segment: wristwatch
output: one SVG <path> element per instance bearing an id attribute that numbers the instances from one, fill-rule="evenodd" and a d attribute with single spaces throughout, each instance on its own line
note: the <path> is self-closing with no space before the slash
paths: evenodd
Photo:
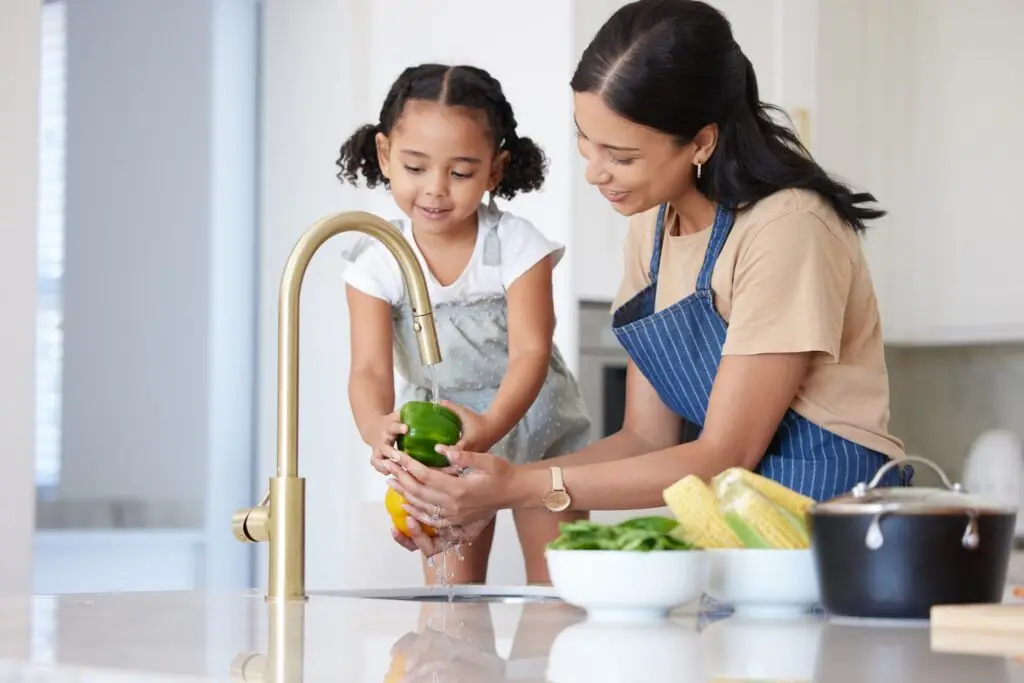
<path id="1" fill-rule="evenodd" d="M 553 466 L 550 468 L 552 481 L 552 488 L 544 497 L 543 502 L 546 509 L 552 512 L 562 512 L 568 509 L 572 503 L 571 498 L 565 487 L 561 467 Z"/>

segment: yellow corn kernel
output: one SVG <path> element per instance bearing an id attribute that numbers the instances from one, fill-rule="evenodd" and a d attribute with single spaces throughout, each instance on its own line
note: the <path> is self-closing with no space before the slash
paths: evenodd
<path id="1" fill-rule="evenodd" d="M 810 546 L 807 534 L 786 517 L 792 516 L 788 511 L 775 504 L 752 488 L 740 483 L 736 483 L 728 488 L 720 502 L 725 521 L 746 548 L 775 549 L 803 549 Z"/>
<path id="2" fill-rule="evenodd" d="M 740 548 L 744 546 L 724 521 L 715 496 L 705 482 L 695 475 L 689 475 L 663 491 L 663 498 L 679 525 L 672 533 L 687 542 L 701 548 Z"/>
<path id="3" fill-rule="evenodd" d="M 777 505 L 787 510 L 804 523 L 807 511 L 813 505 L 815 501 L 786 487 L 771 479 L 764 477 L 744 468 L 734 467 L 724 471 L 712 479 L 712 486 L 716 495 L 720 499 L 725 496 L 730 486 L 735 483 L 740 482 L 753 489 Z"/>

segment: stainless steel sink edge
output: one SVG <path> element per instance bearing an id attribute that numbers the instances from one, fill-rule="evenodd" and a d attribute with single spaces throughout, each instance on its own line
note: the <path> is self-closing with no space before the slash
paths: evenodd
<path id="1" fill-rule="evenodd" d="M 310 596 L 412 601 L 427 602 L 436 602 L 447 601 L 463 603 L 469 602 L 486 603 L 562 602 L 551 586 L 502 586 L 469 584 L 471 585 L 401 587 L 380 589 L 370 588 L 309 591 Z"/>

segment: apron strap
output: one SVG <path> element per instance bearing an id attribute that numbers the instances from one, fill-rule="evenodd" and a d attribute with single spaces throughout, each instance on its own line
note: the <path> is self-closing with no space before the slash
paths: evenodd
<path id="1" fill-rule="evenodd" d="M 719 204 L 713 226 L 711 235 L 702 266 L 697 277 L 696 292 L 711 292 L 711 279 L 714 267 L 731 230 L 734 220 L 734 214 L 731 209 Z"/>
<path id="2" fill-rule="evenodd" d="M 500 266 L 502 262 L 501 259 L 501 245 L 500 238 L 498 234 L 498 225 L 496 221 L 487 231 L 483 248 L 483 264 L 487 266 Z"/>
<path id="3" fill-rule="evenodd" d="M 482 260 L 484 266 L 500 266 L 502 262 L 501 253 L 501 243 L 498 230 L 502 215 L 495 201 L 492 192 L 488 204 L 484 207 L 478 207 L 478 229 L 486 227 L 487 231 L 484 237 Z"/>
<path id="4" fill-rule="evenodd" d="M 654 244 L 649 269 L 649 278 L 652 284 L 656 284 L 660 267 L 661 254 L 664 237 L 664 221 L 667 205 L 664 204 L 659 207 L 654 238 Z"/>

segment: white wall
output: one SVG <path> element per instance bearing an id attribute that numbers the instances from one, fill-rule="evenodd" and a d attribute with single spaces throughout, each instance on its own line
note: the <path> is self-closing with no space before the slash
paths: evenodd
<path id="1" fill-rule="evenodd" d="M 231 510 L 248 503 L 252 469 L 255 331 L 257 52 L 257 5 L 249 0 L 89 0 L 68 5 L 67 170 L 63 456 L 59 495 L 68 510 L 132 500 L 140 514 L 131 526 L 208 529 L 208 586 L 248 584 L 250 550 L 232 541 L 229 528 Z"/>
<path id="2" fill-rule="evenodd" d="M 34 517 L 34 342 L 36 295 L 36 214 L 38 154 L 38 100 L 40 45 L 40 0 L 9 0 L 0 9 L 0 65 L 0 90 L 4 104 L 0 109 L 0 231 L 4 245 L 0 253 L 0 308 L 4 313 L 4 332 L 0 339 L 0 377 L 4 385 L 0 397 L 0 442 L 3 446 L 3 475 L 0 479 L 0 508 L 4 522 L 4 551 L 0 569 L 0 593 L 25 593 L 31 589 Z M 17 647 L 5 656 L 18 656 Z"/>
<path id="3" fill-rule="evenodd" d="M 325 213 L 356 206 L 351 194 L 338 187 L 333 164 L 342 134 L 357 122 L 356 102 L 361 91 L 360 62 L 352 57 L 365 29 L 356 4 L 327 0 L 269 0 L 264 7 L 262 102 L 263 107 L 260 253 L 259 344 L 259 478 L 251 503 L 257 503 L 274 471 L 276 436 L 276 370 L 277 294 L 281 270 L 294 243 L 305 228 Z M 341 244 L 334 240 L 312 262 L 303 286 L 300 346 L 300 473 L 307 478 L 307 577 L 332 586 L 342 585 L 346 560 L 355 555 L 342 549 L 353 546 L 353 519 L 358 512 L 355 467 L 345 467 L 356 459 L 353 425 L 344 403 L 348 346 L 347 313 L 335 271 Z M 257 570 L 261 586 L 266 582 L 266 545 L 261 545 Z"/>
<path id="4" fill-rule="evenodd" d="M 489 69 L 501 82 L 515 109 L 522 133 L 537 139 L 551 158 L 551 172 L 544 191 L 508 203 L 509 208 L 530 217 L 548 236 L 568 243 L 571 237 L 571 156 L 575 154 L 568 83 L 572 56 L 572 3 L 524 2 L 514 11 L 500 11 L 501 31 L 484 28 L 495 26 L 495 6 L 466 0 L 402 4 L 402 21 L 394 21 L 394 7 L 346 0 L 268 0 L 266 7 L 264 66 L 264 157 L 260 327 L 260 482 L 255 496 L 261 495 L 274 468 L 275 446 L 276 298 L 281 269 L 296 239 L 316 218 L 337 210 L 368 209 L 392 218 L 396 211 L 385 196 L 343 188 L 335 178 L 338 147 L 359 124 L 374 121 L 387 88 L 404 66 L 424 61 L 471 62 Z M 388 519 L 382 507 L 383 483 L 367 466 L 368 452 L 354 427 L 346 396 L 350 329 L 338 263 L 344 237 L 328 244 L 311 264 L 302 297 L 300 471 L 308 480 L 307 580 L 310 587 L 421 582 L 418 561 L 390 541 Z M 573 249 L 556 271 L 557 342 L 574 367 L 576 356 L 576 301 L 572 291 Z M 507 518 L 494 557 L 492 582 L 521 581 L 522 567 Z M 257 571 L 265 581 L 265 562 L 262 558 Z"/>

